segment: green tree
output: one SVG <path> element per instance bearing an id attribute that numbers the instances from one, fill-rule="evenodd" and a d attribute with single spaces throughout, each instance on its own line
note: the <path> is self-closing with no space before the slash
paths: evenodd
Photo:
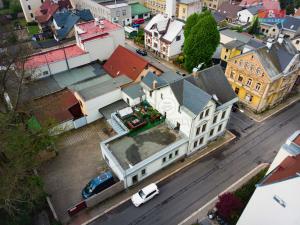
<path id="1" fill-rule="evenodd" d="M 16 14 L 20 12 L 22 12 L 22 7 L 21 9 L 20 1 L 18 0 L 10 0 L 9 3 L 9 7 L 10 11 L 12 14 Z"/>
<path id="2" fill-rule="evenodd" d="M 199 19 L 199 14 L 195 13 L 191 15 L 187 18 L 184 28 L 184 34 L 185 40 L 189 35 L 190 33 L 192 28 L 196 25 Z"/>
<path id="3" fill-rule="evenodd" d="M 185 67 L 190 73 L 193 68 L 197 66 L 201 63 L 203 63 L 207 66 L 211 65 L 211 58 L 216 49 L 219 44 L 220 40 L 220 36 L 219 32 L 217 28 L 217 24 L 215 20 L 209 11 L 200 14 L 197 24 L 193 26 L 188 36 L 185 40 L 184 45 Z"/>
<path id="4" fill-rule="evenodd" d="M 255 18 L 252 22 L 251 26 L 249 27 L 248 32 L 250 34 L 258 34 L 259 32 L 259 26 L 260 26 L 259 22 L 258 17 L 255 17 Z"/>
<path id="5" fill-rule="evenodd" d="M 134 39 L 134 42 L 140 45 L 144 45 L 144 30 L 143 29 L 139 29 L 137 35 Z"/>
<path id="6" fill-rule="evenodd" d="M 51 148 L 55 142 L 55 137 L 49 136 L 47 127 L 36 130 L 30 130 L 27 125 L 28 117 L 19 113 L 9 114 L 0 113 L 0 213 L 1 221 L 5 224 L 14 224 L 19 225 L 32 223 L 31 218 L 33 212 L 37 209 L 44 200 L 45 195 L 43 191 L 43 184 L 40 177 L 34 173 L 34 169 L 37 169 L 40 164 L 39 153 L 44 150 Z"/>
<path id="7" fill-rule="evenodd" d="M 292 1 L 291 3 L 286 6 L 286 14 L 289 15 L 293 15 L 295 12 L 294 7 L 295 9 L 294 4 Z"/>

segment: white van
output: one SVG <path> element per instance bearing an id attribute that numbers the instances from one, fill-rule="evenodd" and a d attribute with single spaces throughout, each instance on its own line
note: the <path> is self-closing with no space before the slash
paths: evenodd
<path id="1" fill-rule="evenodd" d="M 155 196 L 159 194 L 159 192 L 158 188 L 156 184 L 153 183 L 145 187 L 133 195 L 131 198 L 132 203 L 137 207 L 153 198 Z"/>

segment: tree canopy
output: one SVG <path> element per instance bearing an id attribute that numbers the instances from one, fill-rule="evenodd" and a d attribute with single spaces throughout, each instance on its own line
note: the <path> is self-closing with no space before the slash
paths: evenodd
<path id="1" fill-rule="evenodd" d="M 256 16 L 252 22 L 251 26 L 249 27 L 248 32 L 250 34 L 258 34 L 259 32 L 259 25 L 260 27 L 258 17 L 257 18 Z"/>
<path id="2" fill-rule="evenodd" d="M 211 60 L 212 56 L 220 42 L 220 36 L 219 32 L 217 28 L 217 24 L 215 20 L 209 11 L 205 11 L 199 15 L 197 23 L 190 28 L 190 25 L 189 26 L 187 31 L 185 34 L 185 39 L 184 46 L 185 64 L 185 68 L 190 72 L 201 63 L 203 63 L 207 66 L 211 65 Z M 196 17 L 194 15 L 190 15 L 194 17 L 190 21 L 191 25 L 193 23 Z"/>

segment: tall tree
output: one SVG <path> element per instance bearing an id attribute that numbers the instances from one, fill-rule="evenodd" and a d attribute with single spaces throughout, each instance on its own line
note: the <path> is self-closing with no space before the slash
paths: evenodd
<path id="1" fill-rule="evenodd" d="M 250 34 L 258 34 L 259 32 L 259 25 L 260 27 L 258 17 L 257 18 L 256 16 L 252 22 L 251 26 L 249 27 L 248 32 Z"/>
<path id="2" fill-rule="evenodd" d="M 189 35 L 190 33 L 192 28 L 196 25 L 199 19 L 199 14 L 195 13 L 191 15 L 187 18 L 184 28 L 184 34 L 185 40 Z"/>
<path id="3" fill-rule="evenodd" d="M 206 11 L 202 14 L 200 14 L 197 24 L 193 26 L 188 36 L 185 40 L 184 44 L 185 68 L 190 72 L 201 63 L 203 63 L 207 66 L 211 65 L 211 60 L 212 56 L 220 42 L 220 36 L 219 32 L 217 28 L 217 24 L 215 20 L 209 11 Z"/>

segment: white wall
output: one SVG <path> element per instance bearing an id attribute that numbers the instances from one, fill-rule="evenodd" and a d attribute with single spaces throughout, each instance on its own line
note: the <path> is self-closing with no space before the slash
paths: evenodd
<path id="1" fill-rule="evenodd" d="M 298 37 L 294 39 L 293 38 L 292 43 L 299 52 L 300 50 L 300 37 Z"/>
<path id="2" fill-rule="evenodd" d="M 253 15 L 246 9 L 243 10 L 239 12 L 238 12 L 237 16 L 238 16 L 240 22 L 245 23 L 252 22 L 253 18 Z"/>
<path id="3" fill-rule="evenodd" d="M 300 176 L 284 181 L 275 183 L 268 185 L 257 187 L 253 195 L 247 205 L 237 224 L 238 225 L 258 225 L 262 224 L 283 225 L 296 225 L 300 224 L 300 215 L 299 211 L 300 205 Z M 275 195 L 285 203 L 285 207 L 281 206 L 278 202 L 273 199 Z"/>
<path id="4" fill-rule="evenodd" d="M 141 103 L 141 99 L 142 101 L 146 98 L 144 96 L 141 98 L 140 97 L 133 99 L 125 93 L 122 91 L 122 98 L 128 105 L 128 100 L 129 102 L 129 106 L 131 106 L 131 107 L 136 105 L 140 103 Z"/>
<path id="5" fill-rule="evenodd" d="M 181 38 L 179 41 L 176 41 L 176 37 L 170 45 L 168 52 L 168 57 L 172 57 L 177 55 L 181 53 L 182 51 L 182 46 L 184 42 L 184 38 L 183 31 L 182 29 L 181 32 L 177 35 L 179 36 L 180 34 Z"/>
<path id="6" fill-rule="evenodd" d="M 75 128 L 74 125 L 73 120 L 68 120 L 70 121 L 66 121 L 56 126 L 55 127 L 50 129 L 49 131 L 51 135 L 57 135 L 67 131 L 71 130 Z"/>
<path id="7" fill-rule="evenodd" d="M 84 47 L 85 51 L 89 52 L 91 60 L 94 61 L 98 59 L 102 61 L 108 59 L 110 55 L 111 55 L 115 48 L 114 43 L 114 39 L 113 41 L 112 37 L 108 37 L 100 39 L 95 39 L 90 41 L 84 42 Z"/>
<path id="8" fill-rule="evenodd" d="M 30 22 L 35 20 L 35 18 L 33 17 L 32 19 L 31 14 L 32 13 L 34 17 L 35 16 L 35 12 L 42 4 L 41 0 L 20 0 L 21 6 L 23 10 L 24 15 L 27 22 Z M 30 4 L 31 10 L 28 9 L 28 7 Z"/>

